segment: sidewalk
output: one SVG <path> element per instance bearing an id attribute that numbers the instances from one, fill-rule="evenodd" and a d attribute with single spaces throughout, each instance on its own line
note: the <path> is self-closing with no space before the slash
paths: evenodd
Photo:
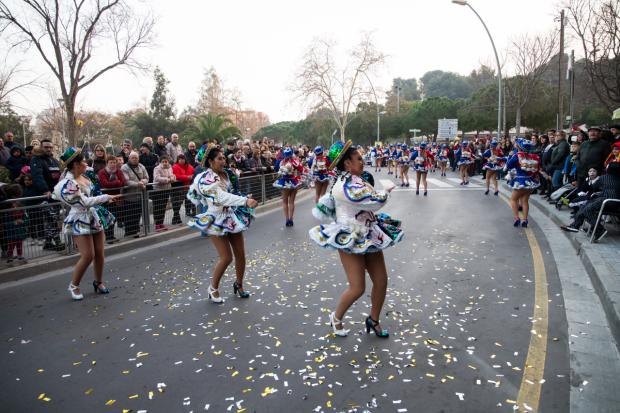
<path id="1" fill-rule="evenodd" d="M 617 345 L 620 345 L 620 232 L 611 225 L 607 225 L 608 233 L 600 242 L 592 244 L 586 234 L 582 231 L 575 233 L 565 233 L 576 253 L 581 260 L 601 301 L 611 330 Z M 570 223 L 570 208 L 559 210 L 536 194 L 529 199 L 531 203 L 537 207 L 558 226 Z"/>

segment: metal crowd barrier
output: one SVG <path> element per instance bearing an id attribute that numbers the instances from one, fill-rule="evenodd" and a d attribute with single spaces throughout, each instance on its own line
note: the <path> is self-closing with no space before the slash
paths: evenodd
<path id="1" fill-rule="evenodd" d="M 63 222 L 70 209 L 44 196 L 13 199 L 0 203 L 0 247 L 2 254 L 0 261 L 0 269 L 25 263 L 29 260 L 57 254 L 67 255 L 77 253 L 71 237 L 63 234 Z M 175 186 L 166 190 L 154 189 L 150 183 L 147 189 L 134 192 L 128 187 L 120 188 L 121 196 L 116 202 L 104 205 L 116 218 L 115 224 L 105 229 L 106 243 L 111 244 L 124 240 L 146 236 L 150 234 L 185 225 L 189 219 L 197 214 L 196 207 L 185 197 L 189 186 Z M 241 192 L 252 195 L 261 205 L 280 196 L 280 190 L 273 187 L 273 183 L 277 178 L 277 174 L 262 174 L 244 175 L 239 178 L 239 187 Z M 119 193 L 118 189 L 103 189 L 103 192 Z M 17 207 L 12 206 L 17 203 Z"/>

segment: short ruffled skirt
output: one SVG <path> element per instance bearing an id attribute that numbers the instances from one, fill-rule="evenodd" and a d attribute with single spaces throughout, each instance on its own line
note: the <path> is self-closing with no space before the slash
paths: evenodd
<path id="1" fill-rule="evenodd" d="M 497 163 L 493 163 L 489 162 L 483 165 L 483 168 L 484 170 L 499 171 L 503 169 L 503 166 Z"/>
<path id="2" fill-rule="evenodd" d="M 314 172 L 312 176 L 312 180 L 315 182 L 326 182 L 330 180 L 331 176 L 331 175 L 326 173 L 322 173 Z"/>
<path id="3" fill-rule="evenodd" d="M 426 165 L 422 165 L 414 164 L 413 169 L 416 171 L 422 172 L 423 173 L 427 173 L 428 171 L 428 167 L 427 169 Z"/>
<path id="4" fill-rule="evenodd" d="M 289 176 L 282 176 L 277 179 L 273 184 L 274 188 L 285 189 L 296 189 L 302 186 L 303 182 L 301 178 L 293 176 L 287 175 Z"/>
<path id="5" fill-rule="evenodd" d="M 78 236 L 85 235 L 92 235 L 98 233 L 107 229 L 117 221 L 114 215 L 101 205 L 97 205 L 84 212 L 72 211 L 71 210 L 63 222 L 63 234 Z"/>
<path id="6" fill-rule="evenodd" d="M 355 228 L 351 226 L 334 222 L 330 224 L 322 224 L 312 228 L 309 231 L 310 238 L 320 246 L 324 248 L 336 250 L 341 250 L 347 253 L 358 254 L 372 253 L 380 251 L 392 246 L 401 241 L 404 234 L 401 229 L 393 225 L 382 219 L 381 218 L 367 226 L 356 226 Z"/>
<path id="7" fill-rule="evenodd" d="M 472 160 L 459 160 L 457 163 L 458 166 L 465 165 L 469 165 L 474 163 L 474 161 Z"/>
<path id="8" fill-rule="evenodd" d="M 509 186 L 513 189 L 530 189 L 532 190 L 537 188 L 540 186 L 540 182 L 530 177 L 521 177 L 517 176 L 512 178 L 509 182 Z"/>
<path id="9" fill-rule="evenodd" d="M 438 157 L 438 161 L 441 162 L 447 162 L 449 159 L 446 157 Z"/>
<path id="10" fill-rule="evenodd" d="M 231 233 L 237 233 L 242 232 L 248 229 L 250 225 L 253 216 L 250 210 L 245 207 L 225 207 L 223 211 L 215 213 L 207 211 L 195 216 L 188 221 L 188 227 L 201 231 L 202 235 L 221 236 Z"/>

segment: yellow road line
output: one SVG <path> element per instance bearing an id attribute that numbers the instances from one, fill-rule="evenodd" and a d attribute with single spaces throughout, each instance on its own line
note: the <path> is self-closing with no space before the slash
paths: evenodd
<path id="1" fill-rule="evenodd" d="M 548 297 L 547 278 L 542 253 L 532 229 L 526 228 L 526 233 L 532 254 L 535 278 L 535 295 L 533 320 L 527 359 L 523 371 L 524 371 L 517 400 L 518 405 L 522 411 L 538 411 L 546 358 L 548 334 Z"/>
<path id="2" fill-rule="evenodd" d="M 527 412 L 536 412 L 539 408 L 542 380 L 544 376 L 545 362 L 547 350 L 548 332 L 548 296 L 547 279 L 542 252 L 532 229 L 528 227 L 525 231 L 532 254 L 535 278 L 535 294 L 533 320 L 527 356 L 517 400 L 518 411 Z M 510 204 L 508 198 L 503 198 L 506 203 Z"/>

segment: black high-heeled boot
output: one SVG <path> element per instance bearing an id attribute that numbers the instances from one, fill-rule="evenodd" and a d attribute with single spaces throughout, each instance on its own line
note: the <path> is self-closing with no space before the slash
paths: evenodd
<path id="1" fill-rule="evenodd" d="M 377 330 L 377 326 L 379 325 L 379 322 L 374 320 L 369 316 L 365 319 L 365 323 L 367 334 L 369 334 L 371 329 L 372 329 L 377 337 L 384 338 L 388 338 L 389 336 L 389 332 L 385 329 L 381 330 Z"/>

